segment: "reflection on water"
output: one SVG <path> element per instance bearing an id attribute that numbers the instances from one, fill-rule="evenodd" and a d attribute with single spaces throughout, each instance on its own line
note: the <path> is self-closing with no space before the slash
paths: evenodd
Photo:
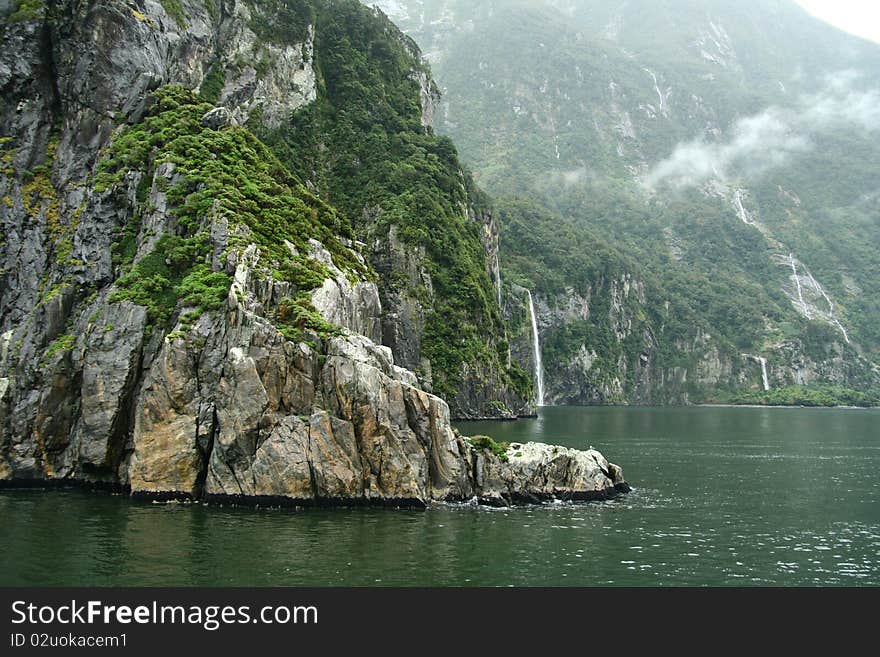
<path id="1" fill-rule="evenodd" d="M 690 409 L 543 408 L 539 419 L 508 423 L 466 423 L 460 428 L 468 434 L 488 433 L 501 440 L 553 442 L 581 448 L 593 445 L 622 467 L 635 492 L 615 500 L 581 505 L 561 504 L 505 510 L 443 505 L 425 512 L 406 510 L 260 510 L 196 505 L 135 503 L 123 497 L 72 491 L 2 491 L 0 495 L 0 585 L 594 585 L 753 585 L 880 584 L 880 411 L 700 408 Z"/>

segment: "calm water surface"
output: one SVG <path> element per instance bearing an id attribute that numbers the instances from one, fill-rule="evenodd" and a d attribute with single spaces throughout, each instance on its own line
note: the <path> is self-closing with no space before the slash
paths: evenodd
<path id="1" fill-rule="evenodd" d="M 739 585 L 880 585 L 880 411 L 725 408 L 652 409 L 586 408 L 545 408 L 539 419 L 508 423 L 463 423 L 460 428 L 468 434 L 489 433 L 501 440 L 532 440 L 599 449 L 622 468 L 635 491 L 611 502 L 495 510 L 459 506 L 420 511 L 360 510 L 252 510 L 212 506 L 142 504 L 120 497 L 74 491 L 1 491 L 0 501 L 0 585 Z"/>

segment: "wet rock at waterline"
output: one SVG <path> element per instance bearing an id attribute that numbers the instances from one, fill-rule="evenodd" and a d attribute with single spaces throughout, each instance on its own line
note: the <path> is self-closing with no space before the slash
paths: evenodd
<path id="1" fill-rule="evenodd" d="M 608 462 L 602 454 L 592 449 L 585 451 L 538 443 L 514 444 L 507 447 L 505 458 L 492 457 L 484 450 L 477 455 L 475 465 L 475 476 L 480 502 L 488 505 L 505 506 L 511 503 L 531 503 L 552 500 L 584 501 L 608 498 L 617 493 L 628 493 L 630 489 L 619 466 Z"/>

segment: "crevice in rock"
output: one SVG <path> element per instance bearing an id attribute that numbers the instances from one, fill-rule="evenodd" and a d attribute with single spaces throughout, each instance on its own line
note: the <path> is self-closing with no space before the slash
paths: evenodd
<path id="1" fill-rule="evenodd" d="M 56 50 L 52 35 L 51 18 L 56 12 L 56 2 L 51 1 L 46 4 L 44 20 L 40 30 L 40 47 L 43 59 L 43 65 L 47 68 L 49 88 L 51 93 L 50 109 L 54 118 L 62 115 L 61 95 L 58 86 L 58 70 L 55 59 L 56 55 Z"/>
<path id="2" fill-rule="evenodd" d="M 127 446 L 134 431 L 136 392 L 142 377 L 142 369 L 141 365 L 144 351 L 143 339 L 141 339 L 140 346 L 129 365 L 129 373 L 123 387 L 123 393 L 119 399 L 119 407 L 113 422 L 108 440 L 108 447 L 106 465 L 114 474 L 118 473 L 124 458 Z"/>
<path id="3" fill-rule="evenodd" d="M 307 436 L 307 445 L 306 462 L 309 469 L 310 485 L 313 497 L 316 501 L 319 499 L 317 482 L 312 456 L 312 444 L 311 425 L 309 425 Z"/>
<path id="4" fill-rule="evenodd" d="M 199 434 L 198 420 L 197 419 L 196 446 L 201 458 L 200 468 L 194 486 L 193 497 L 197 499 L 205 499 L 205 487 L 216 438 L 216 434 L 219 428 L 219 420 L 216 407 L 212 407 L 212 413 L 211 428 L 206 445 L 203 448 L 198 438 Z"/>

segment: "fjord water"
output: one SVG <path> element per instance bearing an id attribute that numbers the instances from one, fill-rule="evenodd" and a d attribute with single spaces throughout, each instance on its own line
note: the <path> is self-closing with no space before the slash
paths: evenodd
<path id="1" fill-rule="evenodd" d="M 535 440 L 585 448 L 592 445 L 621 466 L 635 489 L 630 495 L 608 502 L 495 510 L 461 506 L 435 508 L 428 511 L 346 509 L 301 511 L 136 503 L 120 496 L 74 491 L 0 491 L 0 585 L 799 585 L 878 585 L 880 574 L 880 411 L 734 408 L 542 408 L 540 418 L 510 423 L 465 423 L 459 427 L 468 434 L 490 433 L 500 440 Z"/>

